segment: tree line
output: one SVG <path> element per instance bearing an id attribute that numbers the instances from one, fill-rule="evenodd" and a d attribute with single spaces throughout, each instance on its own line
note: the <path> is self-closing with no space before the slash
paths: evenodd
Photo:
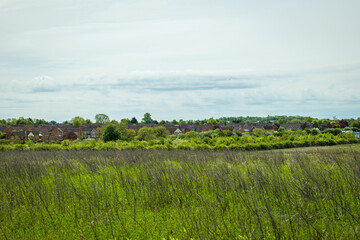
<path id="1" fill-rule="evenodd" d="M 307 116 L 294 116 L 278 115 L 263 117 L 252 116 L 222 117 L 217 119 L 213 118 L 198 120 L 183 120 L 183 119 L 168 121 L 170 120 L 161 120 L 159 121 L 152 118 L 151 114 L 146 112 L 140 122 L 134 117 L 130 118 L 124 118 L 119 121 L 110 119 L 106 114 L 101 113 L 95 115 L 94 120 L 86 119 L 80 116 L 76 116 L 72 119 L 61 122 L 63 124 L 71 124 L 77 127 L 87 124 L 97 123 L 104 124 L 112 123 L 117 124 L 121 123 L 128 124 L 136 124 L 140 123 L 147 124 L 176 124 L 180 125 L 185 123 L 194 124 L 203 124 L 207 123 L 216 124 L 243 123 L 253 123 L 257 122 L 262 123 L 272 123 L 276 125 L 280 125 L 288 123 L 298 123 L 302 122 L 315 123 L 319 126 L 324 123 L 339 123 L 346 122 L 347 126 L 354 125 L 351 127 L 358 127 L 358 123 L 360 120 L 360 116 L 356 119 L 352 118 L 339 120 L 334 116 L 332 120 L 328 119 L 320 119 Z M 36 126 L 42 124 L 54 124 L 60 123 L 53 120 L 49 121 L 42 119 L 36 119 L 20 117 L 18 118 L 9 118 L 0 120 L 0 125 L 32 125 Z"/>

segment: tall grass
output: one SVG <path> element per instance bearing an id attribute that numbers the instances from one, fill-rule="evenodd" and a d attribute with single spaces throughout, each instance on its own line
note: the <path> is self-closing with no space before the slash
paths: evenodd
<path id="1" fill-rule="evenodd" d="M 309 148 L 305 150 L 252 152 L 157 151 L 153 150 L 103 151 L 18 151 L 0 152 L 0 239 L 180 239 L 312 239 L 317 238 L 340 239 L 358 239 L 360 234 L 360 169 L 359 148 L 355 147 Z"/>

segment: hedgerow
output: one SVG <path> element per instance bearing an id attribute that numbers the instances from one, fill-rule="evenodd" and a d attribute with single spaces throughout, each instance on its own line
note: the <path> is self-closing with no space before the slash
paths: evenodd
<path id="1" fill-rule="evenodd" d="M 0 150 L 30 150 L 83 150 L 87 149 L 96 150 L 113 150 L 136 149 L 164 149 L 201 150 L 213 150 L 217 151 L 226 150 L 249 151 L 279 149 L 300 147 L 321 146 L 327 146 L 341 144 L 359 143 L 360 139 L 355 138 L 350 134 L 334 134 L 330 131 L 314 134 L 312 130 L 306 130 L 284 131 L 279 134 L 275 132 L 264 132 L 259 131 L 255 134 L 245 134 L 241 136 L 228 132 L 224 133 L 218 130 L 208 131 L 210 132 L 200 133 L 191 132 L 175 136 L 160 137 L 147 140 L 125 140 L 109 141 L 105 142 L 101 140 L 79 140 L 71 142 L 66 140 L 61 143 L 51 143 L 53 144 L 27 142 L 23 144 L 4 144 L 0 145 Z"/>

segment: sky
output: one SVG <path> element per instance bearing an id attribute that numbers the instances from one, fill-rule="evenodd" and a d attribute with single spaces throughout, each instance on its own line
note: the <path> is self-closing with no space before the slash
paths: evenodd
<path id="1" fill-rule="evenodd" d="M 360 0 L 320 0 L 316 1 L 268 0 L 245 1 L 241 0 L 120 0 L 60 0 L 0 0 L 0 119 L 24 117 L 41 118 L 48 120 L 64 121 L 79 116 L 93 120 L 96 114 L 103 113 L 116 120 L 135 117 L 140 120 L 147 111 L 156 120 L 193 120 L 213 117 L 236 116 L 298 115 L 322 118 L 356 118 L 360 116 Z"/>

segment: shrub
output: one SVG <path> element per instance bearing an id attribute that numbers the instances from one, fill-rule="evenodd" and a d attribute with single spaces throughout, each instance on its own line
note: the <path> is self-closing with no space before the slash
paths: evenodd
<path id="1" fill-rule="evenodd" d="M 105 128 L 103 136 L 103 140 L 106 142 L 111 141 L 115 141 L 120 139 L 121 137 L 120 131 L 119 130 L 115 124 L 108 124 Z"/>

